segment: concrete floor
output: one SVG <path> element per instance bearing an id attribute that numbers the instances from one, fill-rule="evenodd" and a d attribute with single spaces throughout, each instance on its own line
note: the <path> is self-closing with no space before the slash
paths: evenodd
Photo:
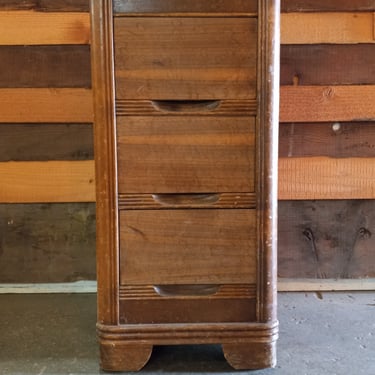
<path id="1" fill-rule="evenodd" d="M 226 364 L 219 346 L 156 347 L 151 360 L 141 373 L 175 374 L 192 373 L 228 374 L 243 373 L 257 375 L 375 375 L 375 293 L 280 293 L 279 299 L 280 338 L 278 344 L 278 366 L 274 369 L 249 372 L 234 371 Z M 96 305 L 95 295 L 0 295 L 1 316 L 0 321 L 0 375 L 36 374 L 40 375 L 55 374 L 101 374 L 97 362 L 98 351 L 95 337 Z"/>

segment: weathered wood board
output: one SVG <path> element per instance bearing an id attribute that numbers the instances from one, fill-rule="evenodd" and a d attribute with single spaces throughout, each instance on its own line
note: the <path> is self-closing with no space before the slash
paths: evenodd
<path id="1" fill-rule="evenodd" d="M 372 0 L 281 0 L 281 12 L 316 12 L 320 11 L 335 12 L 344 11 L 342 12 L 361 11 L 375 11 L 375 2 Z"/>
<path id="2" fill-rule="evenodd" d="M 0 46 L 0 88 L 46 88 L 50 87 L 57 88 L 91 88 L 91 82 L 90 49 L 89 45 L 48 46 Z"/>
<path id="3" fill-rule="evenodd" d="M 290 278 L 366 278 L 375 277 L 375 258 L 374 254 L 375 240 L 375 200 L 342 200 L 338 201 L 332 200 L 330 201 L 287 201 L 279 203 L 279 277 Z"/>
<path id="4" fill-rule="evenodd" d="M 0 283 L 33 283 L 66 282 L 81 280 L 92 280 L 96 279 L 95 264 L 95 205 L 91 203 L 81 203 L 77 204 L 35 204 L 31 205 L 19 204 L 14 205 L 0 204 Z"/>

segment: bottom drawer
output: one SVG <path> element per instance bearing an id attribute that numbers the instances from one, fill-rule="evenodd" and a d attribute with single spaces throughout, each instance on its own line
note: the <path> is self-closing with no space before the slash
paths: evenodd
<path id="1" fill-rule="evenodd" d="M 186 209 L 184 210 L 133 210 L 120 212 L 120 284 L 125 285 L 203 284 L 256 284 L 256 210 L 246 209 Z"/>
<path id="2" fill-rule="evenodd" d="M 155 288 L 151 286 L 122 286 L 120 289 L 120 324 L 176 323 L 199 323 L 252 322 L 256 320 L 256 285 L 243 285 L 231 284 L 233 285 L 208 286 L 192 288 L 182 295 L 178 295 L 181 286 L 176 285 L 177 295 L 172 293 L 164 294 L 163 287 Z M 208 291 L 209 295 L 201 295 L 204 294 Z"/>

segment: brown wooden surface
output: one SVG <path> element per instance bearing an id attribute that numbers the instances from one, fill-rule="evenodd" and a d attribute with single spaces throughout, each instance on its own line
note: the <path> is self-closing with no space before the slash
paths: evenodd
<path id="1" fill-rule="evenodd" d="M 90 41 L 90 26 L 88 13 L 65 12 L 53 13 L 43 13 L 31 11 L 0 11 L 0 45 L 32 45 L 53 44 L 57 45 L 80 44 L 88 44 Z"/>
<path id="2" fill-rule="evenodd" d="M 0 88 L 45 87 L 52 87 L 56 88 L 67 87 L 87 88 L 91 87 L 90 49 L 87 45 L 79 46 L 67 45 L 69 46 L 0 46 Z"/>
<path id="3" fill-rule="evenodd" d="M 58 160 L 81 160 L 94 159 L 93 150 L 93 128 L 91 124 L 0 124 L 0 162 L 11 161 L 35 161 Z"/>
<path id="4" fill-rule="evenodd" d="M 352 45 L 282 45 L 281 50 L 281 85 L 331 85 L 335 84 L 342 85 L 375 84 L 375 56 L 373 44 L 354 44 Z"/>
<path id="5" fill-rule="evenodd" d="M 14 89 L 0 88 L 0 123 L 91 123 L 93 120 L 92 93 L 91 89 L 69 88 L 62 88 L 58 89 L 52 88 L 20 88 Z"/>
<path id="6" fill-rule="evenodd" d="M 353 85 L 349 86 L 281 86 L 280 91 L 281 95 L 280 100 L 280 122 L 316 122 L 339 121 L 369 121 L 375 119 L 375 108 L 374 104 L 375 90 L 375 85 Z"/>
<path id="7" fill-rule="evenodd" d="M 330 201 L 295 201 L 279 203 L 279 277 L 286 278 L 360 278 L 375 277 L 374 233 L 375 229 L 375 200 L 332 200 Z"/>
<path id="8" fill-rule="evenodd" d="M 334 12 L 329 12 L 325 13 L 284 13 L 281 18 L 281 44 L 309 44 L 332 43 L 340 44 L 367 43 L 375 43 L 374 32 L 373 33 L 374 25 L 373 12 L 367 12 L 363 13 L 357 12 L 344 12 L 340 13 Z"/>
<path id="9" fill-rule="evenodd" d="M 54 11 L 69 12 L 89 12 L 89 1 L 87 0 L 27 0 L 2 0 L 0 3 L 0 10 L 24 10 L 45 11 L 49 11 L 56 12 Z"/>
<path id="10" fill-rule="evenodd" d="M 80 203 L 78 204 L 20 204 L 14 205 L 0 204 L 0 283 L 39 283 L 68 282 L 80 280 L 95 280 L 95 204 Z"/>
<path id="11" fill-rule="evenodd" d="M 52 161 L 36 162 L 8 162 L 0 163 L 0 203 L 7 203 L 65 202 L 91 202 L 95 201 L 94 187 L 95 183 L 94 161 Z"/>
<path id="12" fill-rule="evenodd" d="M 295 158 L 283 158 L 279 159 L 279 200 L 286 200 L 332 199 L 371 199 L 375 197 L 375 171 L 373 158 L 347 158 L 305 157 Z"/>
<path id="13" fill-rule="evenodd" d="M 114 13 L 126 13 L 126 15 L 137 13 L 154 14 L 160 13 L 164 14 L 173 13 L 187 14 L 194 13 L 223 14 L 253 14 L 257 12 L 257 0 L 232 0 L 210 1 L 192 0 L 188 1 L 180 0 L 166 0 L 157 2 L 153 0 L 114 0 Z"/>
<path id="14" fill-rule="evenodd" d="M 256 19 L 236 18 L 135 18 L 115 18 L 115 42 L 119 47 L 115 50 L 116 88 L 117 99 L 164 99 L 168 100 L 209 99 L 248 99 L 255 98 L 256 84 L 256 57 L 257 23 Z"/>
<path id="15" fill-rule="evenodd" d="M 369 158 L 370 157 L 375 158 L 375 122 L 352 122 L 344 123 L 332 122 L 330 123 L 300 123 L 296 124 L 292 123 L 287 123 L 280 124 L 279 156 L 283 158 L 288 157 L 315 156 L 327 156 L 336 158 L 361 157 Z"/>
<path id="16" fill-rule="evenodd" d="M 118 164 L 119 168 L 119 193 L 140 193 L 229 192 L 254 192 L 254 185 L 255 123 L 254 118 L 242 117 L 194 117 L 194 122 L 188 117 L 131 117 L 127 116 L 117 119 Z"/>
<path id="17" fill-rule="evenodd" d="M 120 284 L 193 284 L 250 283 L 256 282 L 255 211 L 247 210 L 205 210 L 157 210 L 121 211 L 120 216 Z"/>
<path id="18" fill-rule="evenodd" d="M 375 4 L 373 0 L 281 0 L 281 12 L 315 12 L 320 11 L 335 12 L 342 11 L 346 12 L 351 11 L 375 11 Z"/>

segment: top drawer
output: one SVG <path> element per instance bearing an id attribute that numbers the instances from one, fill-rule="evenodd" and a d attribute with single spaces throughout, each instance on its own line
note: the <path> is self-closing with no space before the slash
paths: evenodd
<path id="1" fill-rule="evenodd" d="M 243 18 L 165 17 L 115 17 L 114 22 L 116 99 L 187 100 L 202 99 L 254 99 L 256 95 L 257 29 L 257 18 Z"/>

